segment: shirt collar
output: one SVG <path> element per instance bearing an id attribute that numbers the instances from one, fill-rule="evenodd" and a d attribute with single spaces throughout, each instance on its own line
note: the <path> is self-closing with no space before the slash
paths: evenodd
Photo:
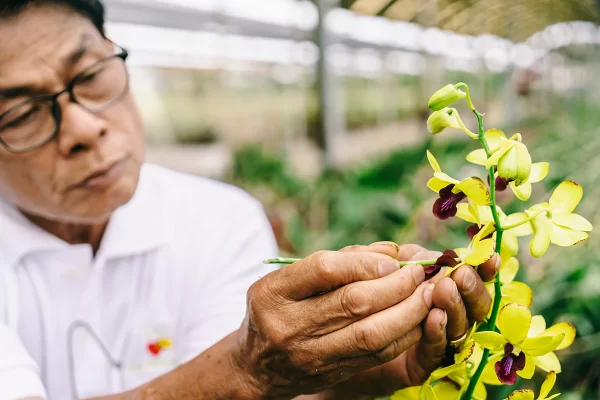
<path id="1" fill-rule="evenodd" d="M 169 241 L 173 236 L 172 212 L 171 208 L 167 207 L 166 198 L 151 168 L 143 166 L 139 183 L 133 198 L 126 204 L 115 211 L 111 217 L 96 258 L 109 259 L 123 257 L 144 253 L 157 248 Z M 41 229 L 26 218 L 11 204 L 0 197 L 0 250 L 3 259 L 11 265 L 17 266 L 22 258 L 30 254 L 69 249 L 71 245 Z"/>

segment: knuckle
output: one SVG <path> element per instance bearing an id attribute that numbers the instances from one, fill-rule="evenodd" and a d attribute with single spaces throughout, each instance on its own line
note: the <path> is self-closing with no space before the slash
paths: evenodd
<path id="1" fill-rule="evenodd" d="M 360 351 L 370 353 L 380 350 L 385 346 L 385 340 L 384 329 L 379 324 L 372 322 L 362 324 L 355 328 L 355 337 L 357 349 Z"/>
<path id="2" fill-rule="evenodd" d="M 371 314 L 374 306 L 374 298 L 372 293 L 367 288 L 354 286 L 345 286 L 341 292 L 341 306 L 346 316 L 350 318 L 362 318 Z"/>
<path id="3" fill-rule="evenodd" d="M 319 251 L 313 255 L 314 259 L 313 265 L 318 278 L 325 281 L 330 281 L 332 276 L 335 274 L 335 268 L 334 264 L 331 259 L 333 252 L 327 251 Z"/>
<path id="4" fill-rule="evenodd" d="M 372 354 L 371 356 L 374 357 L 374 361 L 378 364 L 382 364 L 387 363 L 393 360 L 398 357 L 400 353 L 399 348 L 400 346 L 397 340 L 391 344 L 391 345 L 387 346 L 383 349 Z"/>

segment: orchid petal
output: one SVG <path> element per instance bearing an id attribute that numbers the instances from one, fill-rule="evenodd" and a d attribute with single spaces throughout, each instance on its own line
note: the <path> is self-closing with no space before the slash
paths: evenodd
<path id="1" fill-rule="evenodd" d="M 455 189 L 460 191 L 466 195 L 473 204 L 481 206 L 485 206 L 490 204 L 490 194 L 488 189 L 484 182 L 480 178 L 474 177 L 472 178 L 468 178 L 462 181 L 456 185 Z"/>
<path id="2" fill-rule="evenodd" d="M 566 348 L 570 346 L 574 342 L 576 334 L 576 329 L 572 324 L 565 322 L 561 322 L 556 324 L 555 324 L 541 333 L 542 336 L 554 336 L 564 334 L 564 337 L 556 349 L 557 350 L 561 350 Z"/>
<path id="3" fill-rule="evenodd" d="M 484 331 L 482 332 L 476 332 L 473 336 L 474 340 L 478 343 L 483 347 L 489 349 L 493 351 L 497 351 L 503 349 L 507 342 L 506 338 L 502 335 L 496 332 L 488 331 Z"/>
<path id="4" fill-rule="evenodd" d="M 526 146 L 520 142 L 516 142 L 516 144 L 501 157 L 498 162 L 498 176 L 509 182 L 514 181 L 515 186 L 520 186 L 527 182 L 529 178 L 532 164 L 531 157 Z"/>
<path id="5" fill-rule="evenodd" d="M 581 242 L 586 240 L 589 236 L 586 232 L 579 231 L 566 228 L 557 225 L 553 225 L 551 233 L 551 242 L 559 246 L 564 247 L 573 246 Z"/>
<path id="6" fill-rule="evenodd" d="M 390 400 L 418 400 L 419 398 L 419 394 L 421 390 L 421 386 L 412 386 L 407 388 L 400 390 L 396 392 L 391 396 L 390 395 Z"/>
<path id="7" fill-rule="evenodd" d="M 545 179 L 549 172 L 550 168 L 550 164 L 547 162 L 541 162 L 532 164 L 531 169 L 529 180 L 530 183 L 537 183 Z"/>
<path id="8" fill-rule="evenodd" d="M 535 362 L 532 356 L 531 356 L 527 354 L 525 356 L 525 366 L 523 370 L 517 372 L 518 375 L 525 379 L 531 379 L 535 372 Z"/>
<path id="9" fill-rule="evenodd" d="M 501 246 L 501 250 L 504 250 L 504 255 L 509 254 L 512 256 L 517 254 L 519 249 L 519 245 L 517 237 L 509 232 L 505 232 Z"/>
<path id="10" fill-rule="evenodd" d="M 527 201 L 530 197 L 532 193 L 532 184 L 528 181 L 527 181 L 520 186 L 516 186 L 514 182 L 510 182 L 509 184 L 511 189 L 517 198 L 522 201 Z"/>
<path id="11" fill-rule="evenodd" d="M 532 317 L 529 309 L 522 305 L 511 303 L 503 307 L 499 313 L 498 320 L 498 327 L 505 339 L 512 344 L 519 344 L 525 340 L 530 327 Z"/>
<path id="12" fill-rule="evenodd" d="M 531 221 L 534 234 L 530 244 L 530 252 L 533 257 L 538 258 L 542 256 L 547 250 L 551 241 L 551 235 L 553 231 L 553 225 L 549 219 L 544 214 L 540 214 Z M 526 212 L 530 214 L 530 211 Z"/>
<path id="13" fill-rule="evenodd" d="M 454 364 L 447 367 L 441 368 L 438 369 L 431 373 L 430 380 L 433 382 L 437 381 L 462 368 L 465 366 L 461 363 L 458 364 Z"/>
<path id="14" fill-rule="evenodd" d="M 428 149 L 427 151 L 427 157 L 430 164 L 434 172 L 441 172 L 441 169 L 439 164 L 436 159 L 433 155 Z"/>
<path id="15" fill-rule="evenodd" d="M 471 152 L 467 155 L 466 160 L 471 163 L 484 166 L 486 163 L 488 158 L 486 153 L 484 149 L 479 149 Z"/>
<path id="16" fill-rule="evenodd" d="M 481 381 L 486 384 L 493 385 L 502 385 L 496 374 L 494 366 L 496 362 L 500 361 L 503 355 L 503 353 L 490 356 L 481 376 Z"/>
<path id="17" fill-rule="evenodd" d="M 556 372 L 552 371 L 550 371 L 546 376 L 546 377 L 541 387 L 539 395 L 539 399 L 547 399 L 547 397 L 554 386 L 556 381 Z"/>
<path id="18" fill-rule="evenodd" d="M 433 389 L 430 385 L 424 385 L 420 391 L 419 400 L 438 400 L 438 399 Z"/>
<path id="19" fill-rule="evenodd" d="M 590 232 L 593 228 L 592 224 L 588 220 L 581 216 L 577 214 L 560 212 L 555 212 L 552 216 L 552 222 L 565 228 L 569 228 L 574 230 Z"/>
<path id="20" fill-rule="evenodd" d="M 532 390 L 526 389 L 519 389 L 521 390 L 516 390 L 514 391 L 508 396 L 507 400 L 534 400 L 534 393 Z"/>
<path id="21" fill-rule="evenodd" d="M 510 303 L 514 303 L 522 305 L 529 308 L 533 302 L 533 292 L 531 288 L 523 282 L 514 281 L 504 285 L 502 288 L 503 300 L 506 304 Z"/>
<path id="22" fill-rule="evenodd" d="M 507 260 L 503 262 L 500 271 L 500 280 L 502 284 L 506 284 L 513 281 L 518 273 L 519 267 L 519 262 L 516 257 L 512 257 Z"/>
<path id="23" fill-rule="evenodd" d="M 521 349 L 527 354 L 534 356 L 541 356 L 550 352 L 554 351 L 561 343 L 565 337 L 564 333 L 554 336 L 540 336 L 532 338 L 528 338 L 523 341 L 520 345 Z"/>
<path id="24" fill-rule="evenodd" d="M 558 358 L 554 352 L 550 352 L 542 356 L 534 357 L 535 362 L 538 367 L 547 372 L 554 371 L 558 373 L 562 372 L 561 364 Z"/>
<path id="25" fill-rule="evenodd" d="M 447 182 L 447 186 L 451 184 L 455 184 L 455 185 L 459 184 L 459 181 L 451 177 L 445 173 L 443 172 L 434 172 L 434 177 L 435 177 L 443 181 Z"/>
<path id="26" fill-rule="evenodd" d="M 573 212 L 582 199 L 583 193 L 583 188 L 578 184 L 572 181 L 564 181 L 555 189 L 549 201 L 550 207 L 555 211 L 562 211 L 568 213 Z"/>
<path id="27" fill-rule="evenodd" d="M 529 332 L 528 333 L 528 337 L 534 337 L 538 336 L 543 333 L 546 329 L 546 323 L 544 317 L 540 315 L 537 315 L 532 317 L 532 321 Z M 552 333 L 553 336 L 557 333 Z"/>
<path id="28" fill-rule="evenodd" d="M 466 203 L 461 203 L 457 204 L 457 212 L 456 216 L 461 219 L 467 222 L 472 223 L 477 223 L 477 222 L 474 216 L 471 211 L 472 211 L 470 206 Z"/>
<path id="29" fill-rule="evenodd" d="M 483 134 L 486 140 L 489 148 L 492 153 L 506 140 L 506 136 L 504 132 L 498 129 L 493 128 L 488 130 Z"/>
<path id="30" fill-rule="evenodd" d="M 474 400 L 486 400 L 487 398 L 487 391 L 483 382 L 479 381 L 476 385 L 473 395 Z"/>
<path id="31" fill-rule="evenodd" d="M 478 266 L 482 264 L 491 259 L 495 252 L 495 243 L 493 239 L 489 238 L 476 243 L 475 243 L 473 247 L 464 261 L 467 264 L 473 266 Z"/>
<path id="32" fill-rule="evenodd" d="M 450 185 L 447 181 L 439 179 L 440 178 L 433 177 L 427 182 L 427 186 L 433 191 L 437 193 L 438 193 L 443 189 L 448 186 Z"/>

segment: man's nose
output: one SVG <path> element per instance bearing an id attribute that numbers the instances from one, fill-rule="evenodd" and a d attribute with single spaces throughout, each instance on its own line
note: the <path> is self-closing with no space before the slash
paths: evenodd
<path id="1" fill-rule="evenodd" d="M 89 111 L 82 106 L 74 102 L 67 96 L 63 96 L 59 101 L 62 116 L 58 138 L 59 149 L 66 157 L 78 152 L 92 149 L 98 145 L 100 139 L 106 134 L 108 127 L 107 121 L 96 114 Z"/>

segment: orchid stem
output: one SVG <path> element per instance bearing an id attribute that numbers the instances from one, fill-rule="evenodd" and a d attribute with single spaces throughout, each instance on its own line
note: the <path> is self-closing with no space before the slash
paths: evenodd
<path id="1" fill-rule="evenodd" d="M 277 257 L 279 258 L 264 260 L 263 263 L 266 264 L 280 264 L 287 265 L 292 264 L 301 260 L 300 258 L 293 258 Z M 399 267 L 403 267 L 412 264 L 416 264 L 424 266 L 428 266 L 436 264 L 437 260 L 417 260 L 413 261 L 398 261 Z M 455 261 L 462 262 L 461 258 L 456 258 Z"/>
<path id="2" fill-rule="evenodd" d="M 501 225 L 497 208 L 496 203 L 495 172 L 493 166 L 489 169 L 490 183 L 490 207 L 496 227 L 496 251 L 499 252 L 501 248 L 502 240 L 504 229 Z M 476 371 L 471 379 L 467 388 L 462 398 L 464 400 L 471 400 L 476 386 L 481 375 L 486 365 L 490 353 L 489 349 L 485 349 L 483 353 L 481 361 Z M 502 297 L 499 271 L 496 275 L 494 283 L 495 292 L 494 301 L 491 314 L 487 327 L 489 331 L 495 331 L 495 325 Z M 479 131 L 479 140 L 486 153 L 487 157 L 491 155 L 490 150 L 484 135 L 483 120 L 483 115 L 478 112 L 472 105 L 468 91 L 468 87 L 464 85 L 466 89 L 468 102 L 470 107 L 473 111 L 477 118 Z"/>

